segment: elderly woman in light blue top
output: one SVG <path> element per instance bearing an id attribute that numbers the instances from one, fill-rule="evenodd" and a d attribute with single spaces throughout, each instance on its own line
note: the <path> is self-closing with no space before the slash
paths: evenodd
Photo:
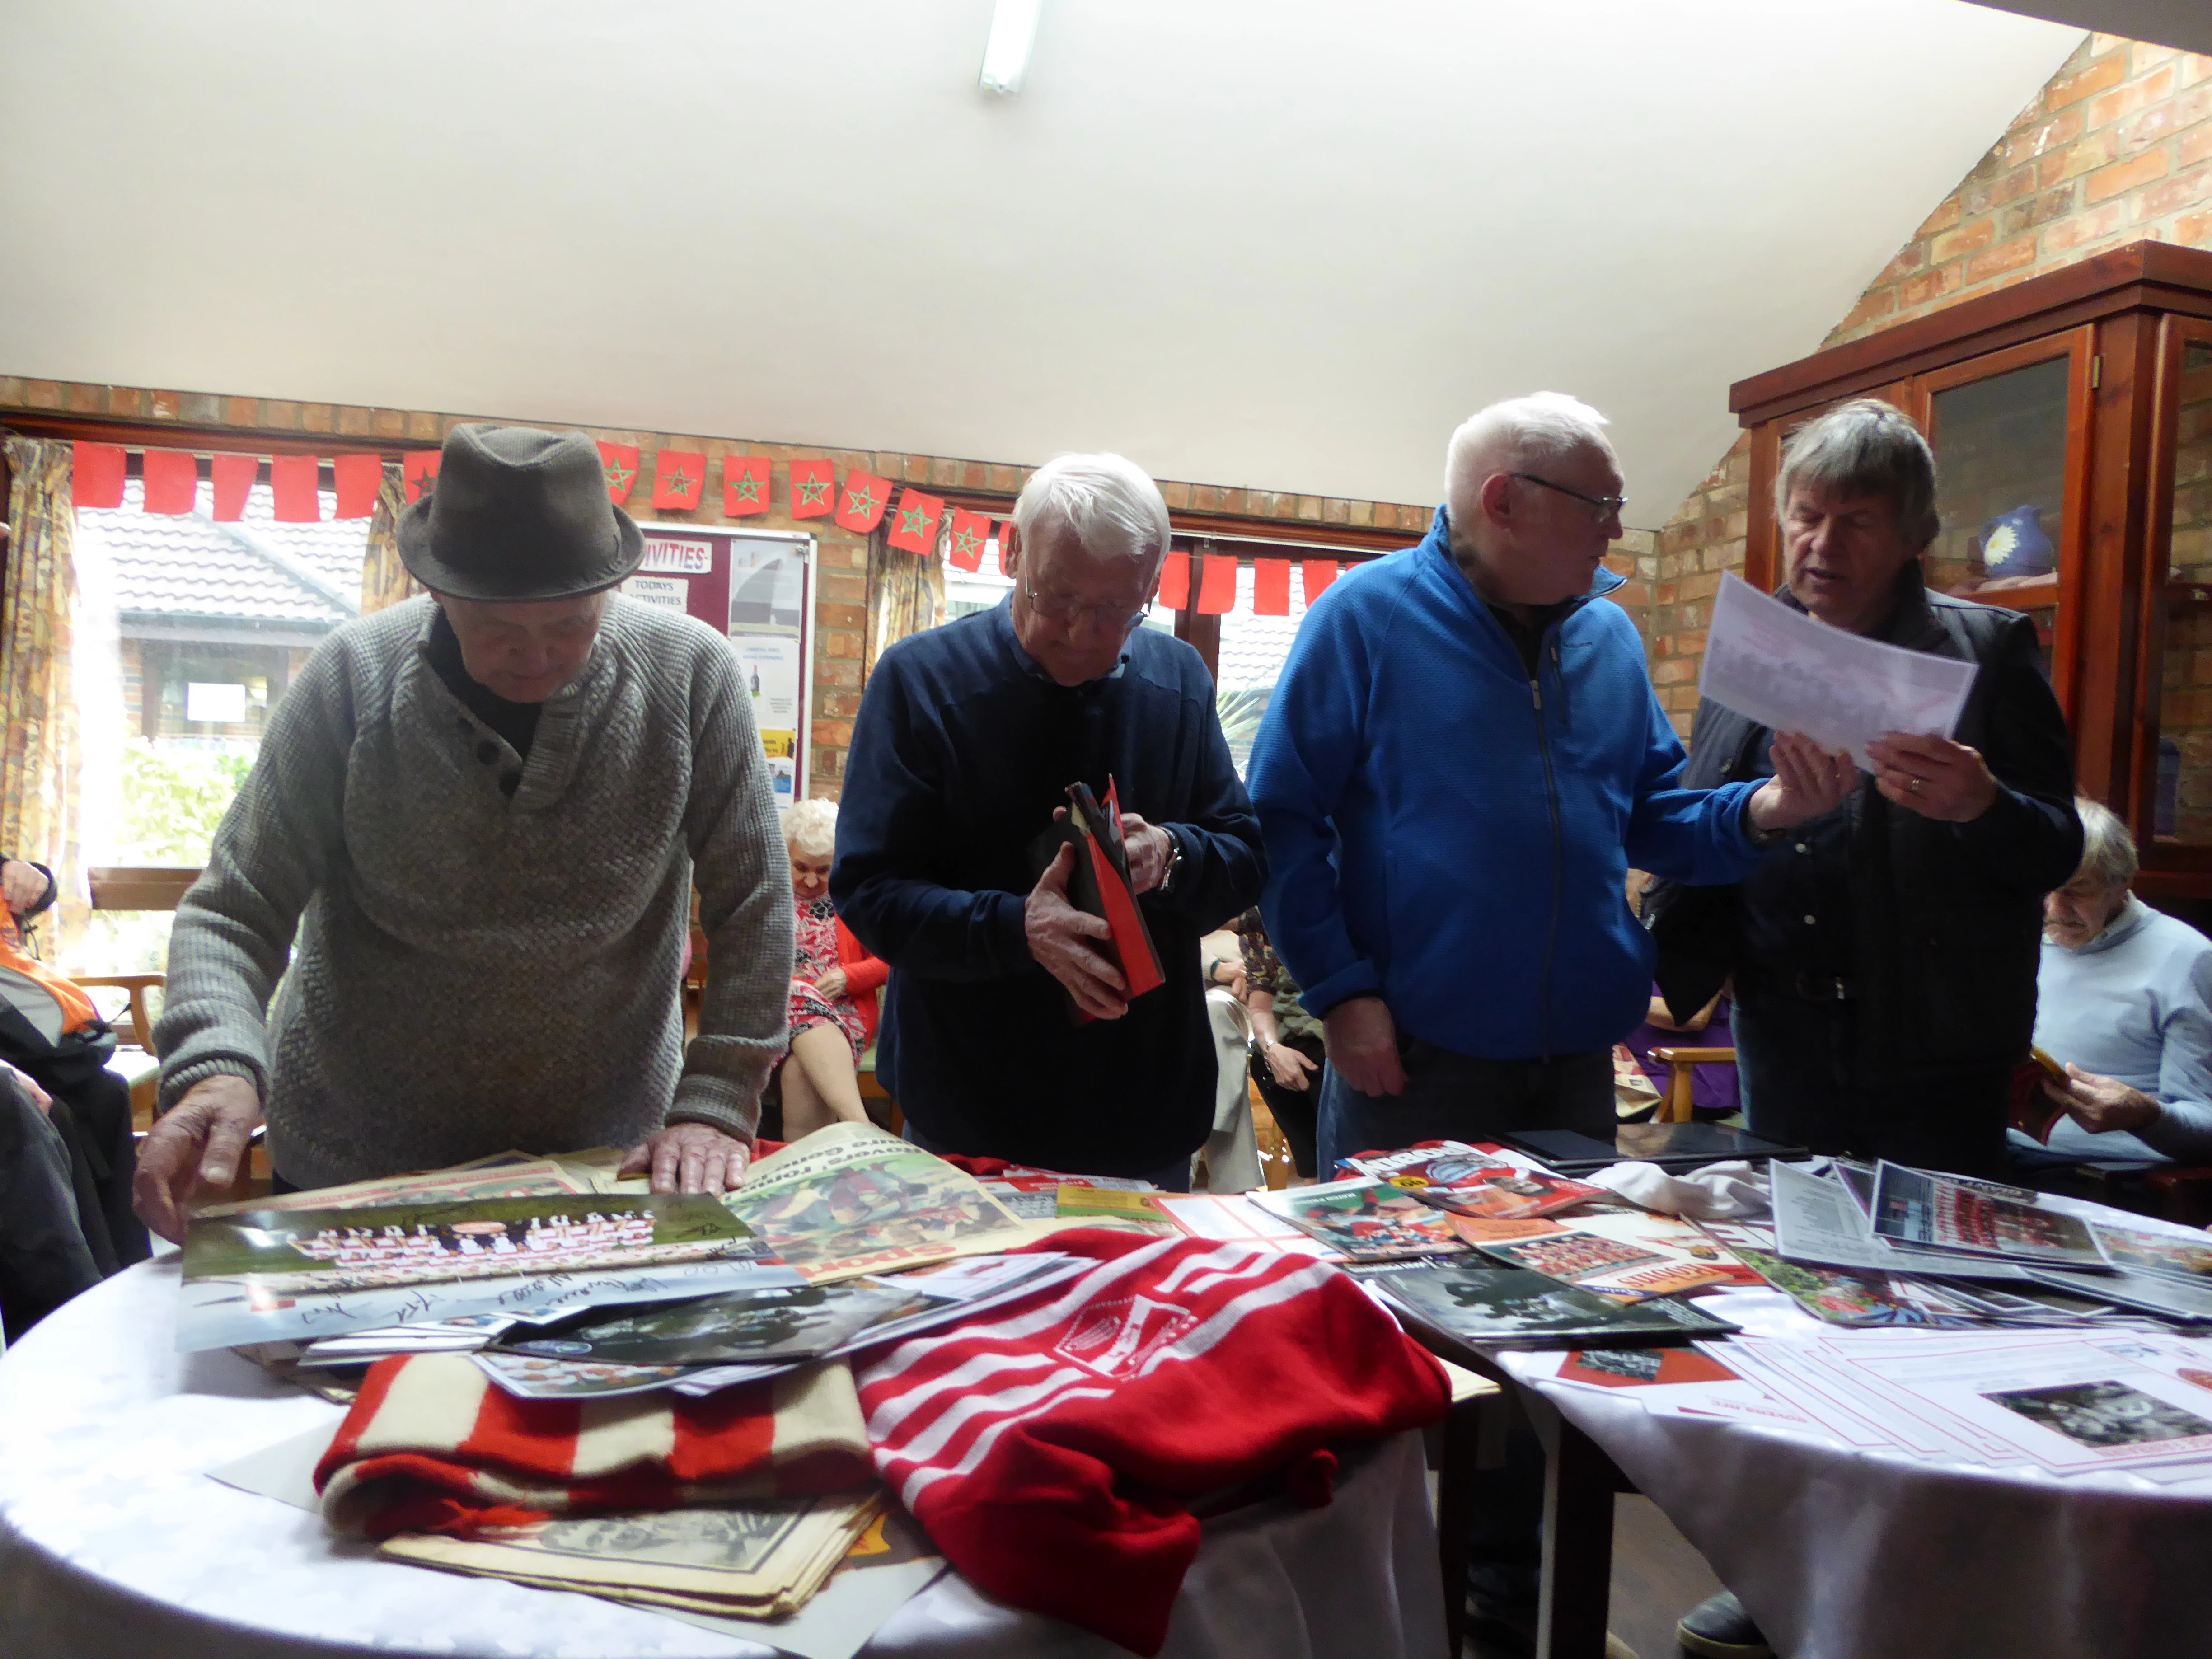
<path id="1" fill-rule="evenodd" d="M 2102 805 L 2079 799 L 2086 854 L 2074 878 L 2046 897 L 2034 1042 L 2067 1068 L 2068 1082 L 2044 1085 L 2067 1114 L 2050 1133 L 2049 1149 L 2085 1164 L 2212 1163 L 2212 940 L 2187 924 L 2148 907 L 2130 892 L 2138 856 L 2128 829 Z M 2014 1130 L 2015 1145 L 2033 1145 Z"/>

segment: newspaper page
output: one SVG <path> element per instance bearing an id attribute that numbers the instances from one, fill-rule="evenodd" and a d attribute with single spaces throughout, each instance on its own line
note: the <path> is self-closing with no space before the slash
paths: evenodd
<path id="1" fill-rule="evenodd" d="M 817 1131 L 749 1169 L 739 1190 L 725 1197 L 723 1203 L 811 1284 L 1012 1249 L 1032 1241 L 1036 1231 L 1012 1215 L 974 1178 L 940 1158 L 871 1125 L 841 1123 Z"/>
<path id="2" fill-rule="evenodd" d="M 1867 770 L 1866 744 L 1888 732 L 1949 737 L 1954 730 L 1978 670 L 1969 662 L 1899 647 L 1832 628 L 1754 589 L 1731 574 L 1723 575 L 1713 607 L 1700 677 L 1699 694 L 1777 732 L 1799 732 L 1831 753 L 1846 751 Z"/>

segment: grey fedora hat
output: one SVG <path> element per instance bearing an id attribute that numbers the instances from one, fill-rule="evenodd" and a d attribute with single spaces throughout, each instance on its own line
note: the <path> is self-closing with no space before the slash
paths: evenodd
<path id="1" fill-rule="evenodd" d="M 497 602 L 556 599 L 585 595 L 612 586 L 635 571 L 642 556 L 642 537 L 633 520 L 611 502 L 596 444 L 581 434 L 560 434 L 526 428 L 463 424 L 446 439 L 434 486 L 403 513 L 397 528 L 398 551 L 409 571 L 431 591 L 461 599 Z"/>

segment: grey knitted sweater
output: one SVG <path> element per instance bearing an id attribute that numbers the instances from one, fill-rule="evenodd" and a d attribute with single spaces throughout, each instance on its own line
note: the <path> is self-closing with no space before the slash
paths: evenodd
<path id="1" fill-rule="evenodd" d="M 273 713 L 258 759 L 216 836 L 209 864 L 177 910 L 159 1038 L 164 1110 L 196 1081 L 222 1073 L 250 1078 L 262 1091 L 272 1164 L 295 1184 L 317 1186 L 455 1163 L 513 1147 L 540 1152 L 635 1143 L 671 1120 L 700 1121 L 750 1137 L 768 1070 L 782 1048 L 794 939 L 789 870 L 748 697 L 729 646 L 702 625 L 614 596 L 583 674 L 544 705 L 526 761 L 462 705 L 423 656 L 434 603 L 421 598 L 343 626 L 319 646 Z M 696 880 L 710 967 L 696 1040 L 684 1051 L 678 977 Z"/>

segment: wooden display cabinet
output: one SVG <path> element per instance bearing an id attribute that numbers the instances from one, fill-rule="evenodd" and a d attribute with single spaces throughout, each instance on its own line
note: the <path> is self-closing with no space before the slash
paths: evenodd
<path id="1" fill-rule="evenodd" d="M 1753 439 L 1746 578 L 1768 592 L 1779 581 L 1780 547 L 1771 491 L 1785 438 L 1824 410 L 1854 397 L 1878 396 L 1909 413 L 1928 434 L 1937 455 L 1942 529 L 1925 560 L 1930 586 L 2027 613 L 2035 619 L 2055 689 L 2075 736 L 2079 787 L 2124 817 L 2142 847 L 2143 895 L 2195 914 L 2212 896 L 2212 253 L 2146 240 L 1737 382 L 1729 405 Z"/>

